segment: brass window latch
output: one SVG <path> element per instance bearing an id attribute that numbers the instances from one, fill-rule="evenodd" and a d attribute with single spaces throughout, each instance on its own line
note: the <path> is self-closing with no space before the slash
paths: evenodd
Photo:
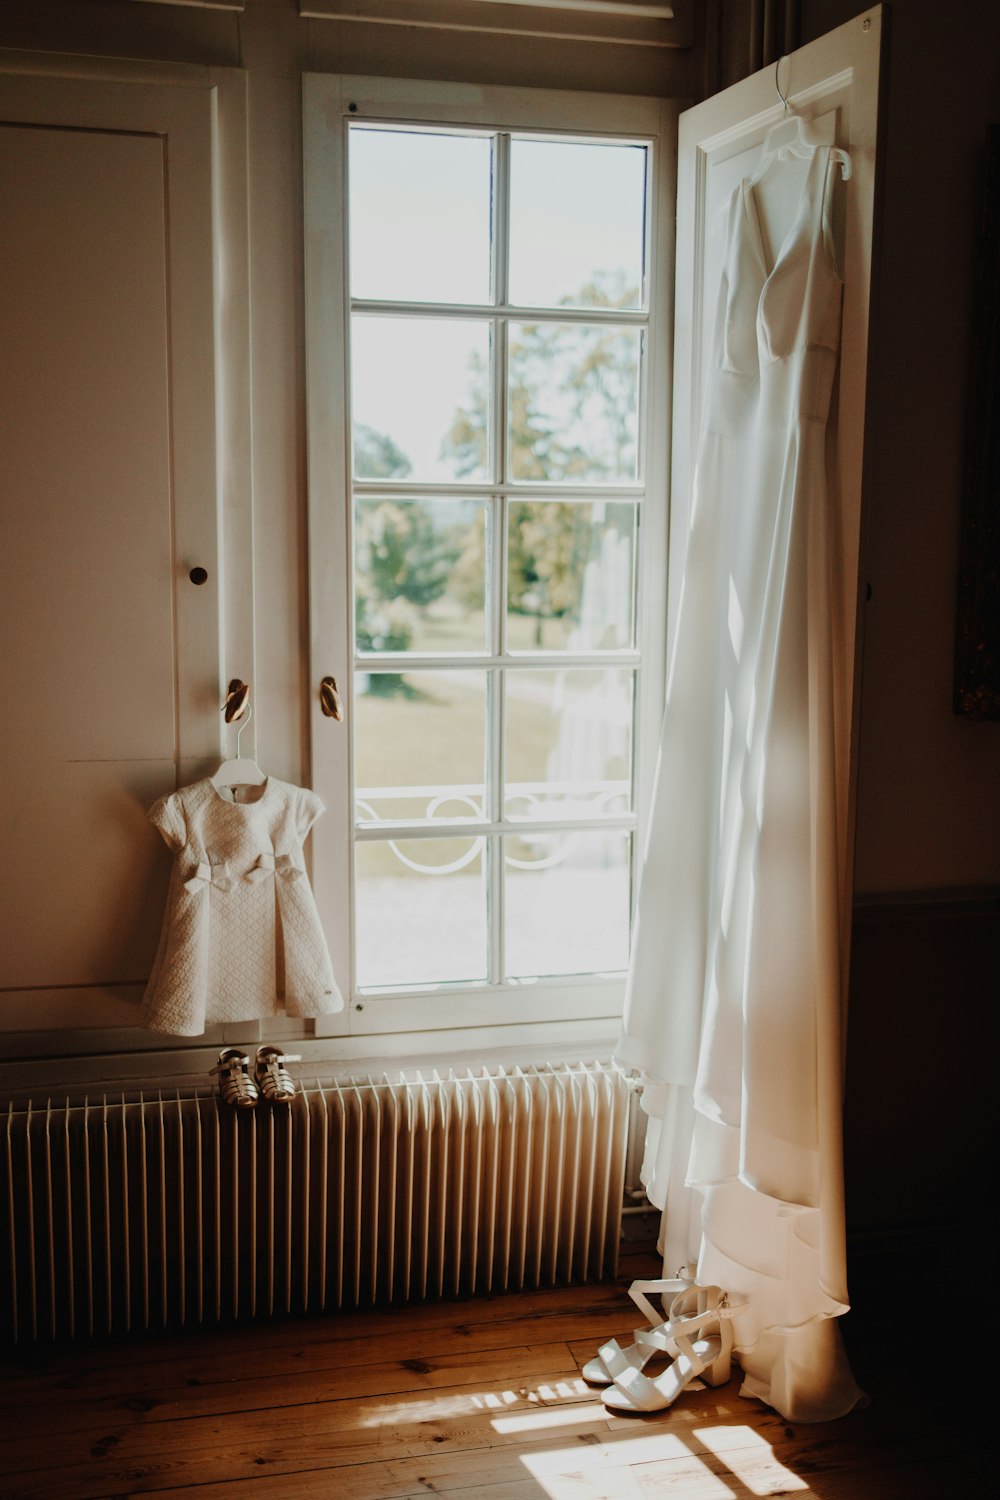
<path id="1" fill-rule="evenodd" d="M 335 678 L 331 676 L 324 676 L 321 681 L 319 691 L 321 709 L 324 716 L 341 722 L 344 717 L 342 701 L 337 686 Z"/>

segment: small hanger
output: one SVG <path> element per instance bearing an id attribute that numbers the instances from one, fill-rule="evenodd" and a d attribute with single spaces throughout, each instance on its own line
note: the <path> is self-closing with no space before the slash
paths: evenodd
<path id="1" fill-rule="evenodd" d="M 782 58 L 775 64 L 775 86 L 786 115 L 767 131 L 762 147 L 762 164 L 754 178 L 759 178 L 775 160 L 785 160 L 789 157 L 811 158 L 823 143 L 812 141 L 807 136 L 802 116 L 791 109 L 788 98 L 780 89 L 779 70 Z M 841 165 L 843 181 L 848 180 L 852 173 L 852 165 L 849 153 L 838 147 L 830 147 L 830 158 Z"/>
<path id="2" fill-rule="evenodd" d="M 240 739 L 252 716 L 252 706 L 249 702 L 249 690 L 246 684 L 237 679 L 232 679 L 222 711 L 228 724 L 240 720 L 236 740 L 236 758 L 223 760 L 211 779 L 212 785 L 218 789 L 246 786 L 262 786 L 268 779 L 256 760 L 240 756 Z"/>

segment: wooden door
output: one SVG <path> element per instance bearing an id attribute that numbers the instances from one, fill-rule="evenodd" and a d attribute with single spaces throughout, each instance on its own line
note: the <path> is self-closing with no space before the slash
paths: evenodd
<path id="1" fill-rule="evenodd" d="M 165 862 L 144 814 L 152 800 L 197 773 L 219 753 L 221 684 L 225 676 L 223 499 L 236 511 L 248 504 L 245 458 L 234 438 L 244 397 L 220 353 L 219 227 L 240 186 L 220 183 L 219 90 L 228 93 L 228 128 L 239 133 L 241 82 L 192 68 L 164 81 L 139 68 L 124 77 L 61 76 L 3 70 L 0 61 L 0 305 L 0 525 L 3 736 L 0 740 L 0 1026 L 12 1029 L 132 1025 L 162 916 Z M 237 225 L 227 244 L 227 333 L 238 345 L 247 321 Z M 231 670 L 249 674 L 245 656 Z"/>
<path id="2" fill-rule="evenodd" d="M 786 114 L 782 98 L 805 120 L 810 138 L 848 150 L 853 174 L 834 199 L 835 236 L 844 285 L 840 358 L 828 429 L 828 469 L 840 547 L 834 562 L 835 719 L 840 876 L 846 945 L 850 912 L 860 616 L 859 576 L 864 530 L 865 426 L 880 70 L 883 42 L 883 7 L 877 6 L 825 36 L 682 114 L 679 122 L 673 433 L 670 538 L 669 628 L 672 633 L 681 592 L 703 384 L 724 246 L 720 210 L 739 181 L 755 172 L 766 132 Z M 779 244 L 793 210 L 807 163 L 799 160 L 768 183 L 758 200 L 767 239 Z"/>

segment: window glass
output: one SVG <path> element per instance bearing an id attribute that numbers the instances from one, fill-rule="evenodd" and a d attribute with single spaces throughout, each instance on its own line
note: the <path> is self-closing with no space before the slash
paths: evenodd
<path id="1" fill-rule="evenodd" d="M 588 668 L 553 671 L 511 671 L 506 674 L 506 712 L 507 734 L 505 812 L 511 818 L 591 817 L 628 812 L 630 800 L 633 676 L 630 670 Z"/>
<path id="2" fill-rule="evenodd" d="M 350 271 L 352 295 L 355 299 L 484 304 L 491 300 L 491 140 L 474 136 L 355 127 L 350 133 Z"/>
<path id="3" fill-rule="evenodd" d="M 513 978 L 566 974 L 615 972 L 626 968 L 628 958 L 630 835 L 611 831 L 556 834 L 526 833 L 505 840 L 505 883 L 506 973 Z"/>
<path id="4" fill-rule="evenodd" d="M 627 962 L 634 814 L 633 751 L 637 670 L 636 567 L 645 503 L 642 485 L 647 147 L 620 142 L 350 126 L 351 526 L 354 694 L 348 721 L 356 825 L 352 901 L 356 981 L 363 991 L 414 990 L 414 1028 L 420 1025 L 419 992 L 440 984 L 489 988 L 550 976 L 619 973 Z"/>
<path id="5" fill-rule="evenodd" d="M 352 391 L 354 472 L 356 479 L 436 481 L 484 480 L 488 473 L 490 324 L 481 320 L 355 315 L 352 320 Z"/>
<path id="6" fill-rule="evenodd" d="M 609 484 L 634 482 L 638 477 L 638 441 L 641 335 L 638 329 L 583 324 L 514 322 L 510 326 L 508 392 L 508 466 L 511 479 L 520 481 Z"/>
<path id="7" fill-rule="evenodd" d="M 482 839 L 466 838 L 411 838 L 359 843 L 355 856 L 357 981 L 360 988 L 482 981 L 486 976 L 486 896 Z"/>
<path id="8" fill-rule="evenodd" d="M 486 646 L 486 503 L 476 499 L 362 498 L 355 501 L 355 633 L 358 652 L 482 652 Z"/>
<path id="9" fill-rule="evenodd" d="M 584 306 L 639 308 L 643 302 L 646 176 L 647 149 L 639 146 L 513 138 L 511 147 L 510 218 L 510 297 L 513 305 L 537 307 Z"/>
<path id="10" fill-rule="evenodd" d="M 627 649 L 633 641 L 633 574 L 637 515 L 635 506 L 604 501 L 591 504 L 515 500 L 509 503 L 507 527 L 507 640 L 510 651 L 594 651 Z"/>
<path id="11" fill-rule="evenodd" d="M 483 817 L 486 733 L 486 672 L 411 671 L 407 673 L 362 670 L 356 674 L 354 702 L 356 811 L 360 822 L 453 818 L 476 819 Z"/>

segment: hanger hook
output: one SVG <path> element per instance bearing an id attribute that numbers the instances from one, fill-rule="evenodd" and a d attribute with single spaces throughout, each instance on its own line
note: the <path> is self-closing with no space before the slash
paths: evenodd
<path id="1" fill-rule="evenodd" d="M 240 742 L 242 734 L 247 726 L 252 716 L 253 711 L 252 704 L 248 701 L 246 705 L 245 716 L 242 716 L 239 722 L 236 739 L 236 757 L 240 759 Z"/>
<path id="2" fill-rule="evenodd" d="M 775 65 L 775 86 L 778 96 L 782 103 L 785 111 L 788 111 L 790 107 L 788 98 L 781 92 L 779 80 L 779 71 L 781 63 L 784 59 L 783 56 L 778 58 Z"/>

